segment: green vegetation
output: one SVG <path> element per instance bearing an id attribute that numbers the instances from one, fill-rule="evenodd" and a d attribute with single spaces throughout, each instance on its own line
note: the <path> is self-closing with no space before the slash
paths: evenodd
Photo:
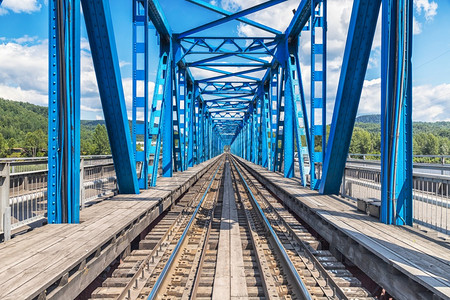
<path id="1" fill-rule="evenodd" d="M 424 122 L 413 122 L 413 151 L 415 155 L 450 155 L 450 122 L 436 122 L 432 123 Z M 381 150 L 380 129 L 381 131 L 380 119 L 381 119 L 379 115 L 370 115 L 368 116 L 361 116 L 357 118 L 350 148 L 350 153 L 373 154 L 379 154 Z M 419 162 L 439 162 L 439 159 L 425 158 L 415 158 L 414 161 Z"/>
<path id="2" fill-rule="evenodd" d="M 45 156 L 47 151 L 47 108 L 27 103 L 13 101 L 0 98 L 0 157 Z M 433 123 L 419 122 L 414 122 L 413 127 L 414 135 L 413 139 L 414 155 L 450 155 L 450 122 L 437 122 Z M 357 117 L 350 147 L 350 153 L 372 154 L 379 154 L 381 150 L 380 125 L 380 115 L 367 115 Z M 82 120 L 80 129 L 81 141 L 81 153 L 85 155 L 110 154 L 108 137 L 104 121 L 88 120 Z M 317 138 L 315 144 L 316 152 L 321 150 L 321 139 Z M 421 158 L 420 161 L 432 162 L 429 158 Z M 329 126 L 327 126 L 327 135 L 329 132 Z"/>
<path id="3" fill-rule="evenodd" d="M 0 157 L 22 157 L 45 156 L 47 151 L 47 126 L 48 112 L 47 107 L 43 107 L 27 103 L 8 100 L 0 98 Z M 82 155 L 110 154 L 109 142 L 104 121 L 86 120 L 82 120 L 80 129 L 81 143 L 81 151 Z"/>

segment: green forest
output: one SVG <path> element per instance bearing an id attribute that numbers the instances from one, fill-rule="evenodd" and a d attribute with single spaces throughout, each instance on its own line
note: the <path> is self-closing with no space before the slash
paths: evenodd
<path id="1" fill-rule="evenodd" d="M 27 103 L 8 100 L 0 98 L 0 157 L 26 157 L 45 156 L 47 151 L 47 134 L 48 130 L 47 126 L 48 112 L 47 107 L 43 107 Z M 81 151 L 82 155 L 98 155 L 110 153 L 109 143 L 106 128 L 103 121 L 87 121 L 83 120 L 81 123 L 80 133 L 81 137 Z"/>
<path id="2" fill-rule="evenodd" d="M 23 157 L 42 156 L 46 155 L 47 147 L 47 108 L 27 103 L 8 100 L 0 98 L 0 157 Z M 413 147 L 415 155 L 450 155 L 450 122 L 437 122 L 433 123 L 419 122 L 413 122 Z M 366 115 L 357 117 L 350 147 L 350 153 L 371 154 L 379 154 L 381 149 L 380 128 L 380 115 Z M 80 132 L 81 136 L 81 155 L 98 155 L 110 153 L 109 143 L 106 128 L 103 121 L 87 120 L 82 120 Z M 315 147 L 320 149 L 320 139 Z"/>

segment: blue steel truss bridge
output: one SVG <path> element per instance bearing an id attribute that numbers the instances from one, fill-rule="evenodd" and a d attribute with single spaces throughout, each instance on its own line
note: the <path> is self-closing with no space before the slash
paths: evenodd
<path id="1" fill-rule="evenodd" d="M 412 84 L 413 0 L 354 0 L 335 95 L 327 90 L 327 53 L 329 0 L 298 0 L 283 30 L 254 20 L 255 14 L 270 14 L 271 10 L 286 4 L 287 0 L 250 1 L 235 11 L 227 10 L 216 1 L 197 0 L 173 1 L 199 10 L 199 16 L 172 13 L 170 0 L 137 0 L 121 1 L 131 10 L 132 46 L 132 111 L 127 112 L 117 49 L 117 42 L 109 0 L 48 0 L 49 39 L 48 156 L 47 160 L 0 160 L 0 226 L 3 242 L 0 246 L 0 299 L 450 299 L 449 188 L 448 166 L 441 165 L 441 175 L 426 175 L 417 171 L 425 166 L 413 164 L 412 121 Z M 381 152 L 378 163 L 348 158 L 351 139 L 377 26 L 381 26 Z M 85 24 L 112 154 L 108 157 L 80 157 L 80 27 Z M 230 24 L 246 25 L 254 35 L 228 29 Z M 25 167 L 31 165 L 40 165 L 29 172 Z"/>

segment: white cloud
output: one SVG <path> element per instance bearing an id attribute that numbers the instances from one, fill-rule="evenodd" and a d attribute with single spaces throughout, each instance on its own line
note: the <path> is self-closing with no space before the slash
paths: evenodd
<path id="1" fill-rule="evenodd" d="M 433 122 L 440 121 L 450 121 L 450 118 L 448 114 L 450 99 L 450 84 L 443 84 L 435 86 L 424 85 L 413 87 L 413 121 L 420 121 Z M 358 112 L 360 114 L 379 114 L 381 106 L 381 80 L 380 78 L 372 80 L 365 80 Z"/>
<path id="2" fill-rule="evenodd" d="M 42 6 L 37 0 L 4 0 L 2 4 L 2 8 L 0 10 L 0 15 L 8 13 L 10 11 L 16 13 L 31 13 L 36 12 L 40 10 Z"/>
<path id="3" fill-rule="evenodd" d="M 418 16 L 422 16 L 422 13 L 427 22 L 429 22 L 433 20 L 437 13 L 437 10 L 438 6 L 436 2 L 427 0 L 414 0 L 414 5 L 416 12 Z M 423 24 L 414 17 L 413 22 L 413 32 L 416 36 L 422 32 Z"/>
<path id="4" fill-rule="evenodd" d="M 22 92 L 22 97 L 26 96 L 23 93 L 31 90 L 34 97 L 36 93 L 47 94 L 48 84 L 48 71 L 47 51 L 48 53 L 47 41 L 43 41 L 33 44 L 21 44 L 16 41 L 27 43 L 30 39 L 26 36 L 15 40 L 0 44 L 0 81 L 4 86 L 15 87 L 19 87 Z M 3 96 L 3 90 L 0 90 L 0 96 Z M 15 97 L 10 98 L 15 100 Z"/>
<path id="5" fill-rule="evenodd" d="M 414 0 L 414 5 L 418 14 L 420 15 L 423 13 L 427 21 L 428 21 L 432 20 L 437 13 L 438 4 L 436 2 L 427 0 Z"/>
<path id="6" fill-rule="evenodd" d="M 416 35 L 420 34 L 422 31 L 422 24 L 420 22 L 419 23 L 415 17 L 413 19 L 413 34 Z"/>
<path id="7" fill-rule="evenodd" d="M 443 121 L 450 121 L 450 118 L 448 112 L 450 108 L 449 106 L 450 100 L 450 84 L 442 84 L 437 86 L 425 85 L 413 87 L 413 116 L 414 120 L 426 121 L 430 122 Z"/>

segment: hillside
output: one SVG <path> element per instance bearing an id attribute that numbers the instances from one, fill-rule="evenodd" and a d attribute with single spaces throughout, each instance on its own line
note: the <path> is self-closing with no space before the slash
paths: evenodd
<path id="1" fill-rule="evenodd" d="M 8 100 L 0 98 L 0 157 L 11 156 L 21 156 L 44 155 L 47 147 L 47 108 L 27 103 Z M 428 155 L 450 155 L 450 122 L 413 122 L 414 140 L 414 153 Z M 380 115 L 365 115 L 357 117 L 350 150 L 351 153 L 380 153 Z M 109 146 L 104 120 L 81 120 L 81 153 L 86 154 L 104 154 L 109 153 Z M 131 120 L 129 123 L 131 129 Z"/>
<path id="2" fill-rule="evenodd" d="M 381 123 L 381 115 L 377 114 L 373 114 L 375 115 L 365 115 L 357 116 L 355 122 L 358 123 L 374 123 L 378 124 Z"/>
<path id="3" fill-rule="evenodd" d="M 0 132 L 6 140 L 13 138 L 17 140 L 22 140 L 26 133 L 35 131 L 40 129 L 45 133 L 47 133 L 47 108 L 27 103 L 8 100 L 0 98 Z"/>

